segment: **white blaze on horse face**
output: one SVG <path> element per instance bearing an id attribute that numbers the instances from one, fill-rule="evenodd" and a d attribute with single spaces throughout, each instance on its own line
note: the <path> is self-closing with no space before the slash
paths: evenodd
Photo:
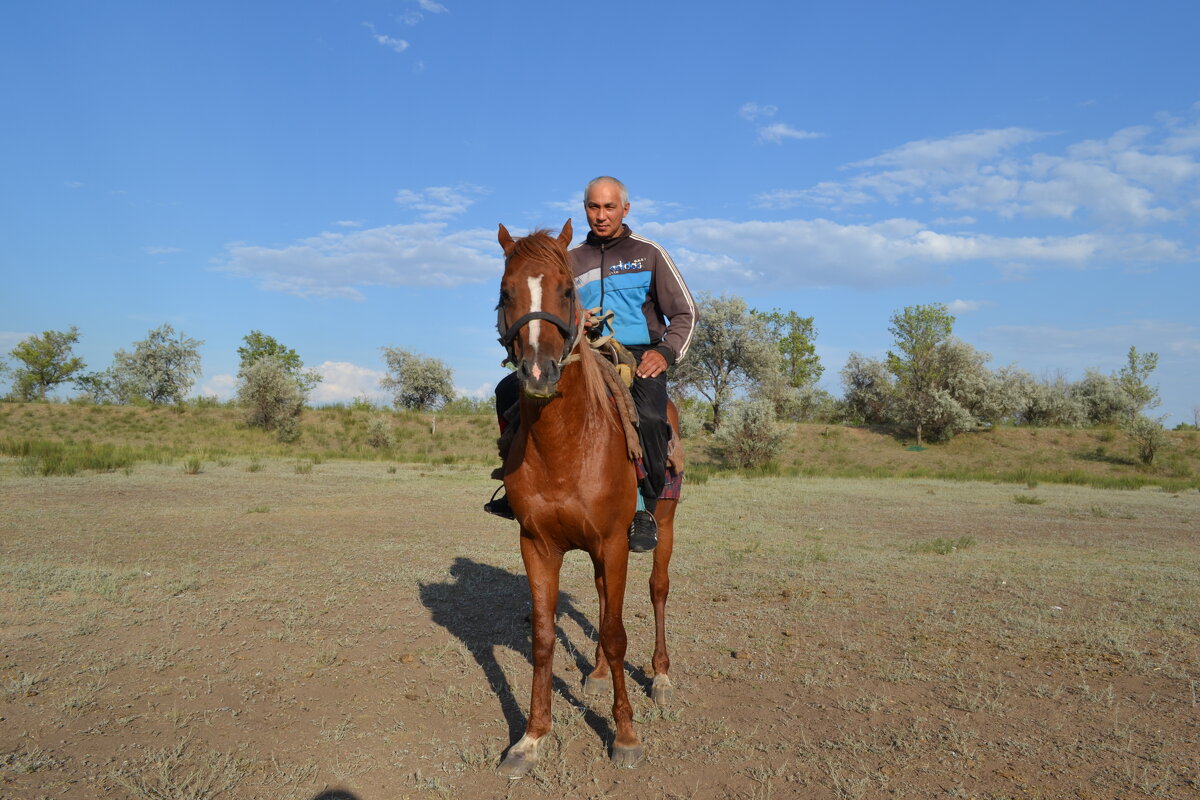
<path id="1" fill-rule="evenodd" d="M 542 312 L 542 284 L 543 274 L 526 278 L 530 293 L 530 313 Z M 540 376 L 540 368 L 537 364 L 539 352 L 539 339 L 541 323 L 541 319 L 534 319 L 529 324 L 529 338 L 532 345 L 533 355 L 532 375 L 536 381 Z"/>

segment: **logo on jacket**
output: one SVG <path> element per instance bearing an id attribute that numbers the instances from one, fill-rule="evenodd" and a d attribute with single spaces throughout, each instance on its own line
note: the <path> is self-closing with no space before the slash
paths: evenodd
<path id="1" fill-rule="evenodd" d="M 645 259 L 641 258 L 633 261 L 629 261 L 619 262 L 610 266 L 609 269 L 610 273 L 627 272 L 637 271 L 643 269 Z"/>

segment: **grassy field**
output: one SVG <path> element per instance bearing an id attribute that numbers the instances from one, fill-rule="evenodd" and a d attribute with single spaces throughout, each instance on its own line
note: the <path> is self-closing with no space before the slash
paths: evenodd
<path id="1" fill-rule="evenodd" d="M 309 799 L 336 785 L 362 800 L 406 798 L 983 798 L 1200 798 L 1200 491 L 1125 490 L 1043 482 L 710 475 L 686 489 L 678 520 L 669 626 L 677 696 L 671 708 L 657 709 L 645 695 L 654 629 L 645 587 L 649 561 L 633 558 L 627 610 L 632 700 L 649 761 L 636 771 L 616 771 L 606 759 L 610 700 L 584 697 L 579 683 L 591 660 L 595 601 L 585 556 L 569 556 L 560 604 L 553 735 L 532 777 L 511 785 L 493 774 L 498 758 L 523 727 L 531 667 L 525 615 L 529 604 L 513 526 L 478 511 L 492 487 L 482 453 L 448 465 L 320 457 L 259 442 L 208 452 L 189 470 L 188 412 L 136 410 L 163 427 L 133 446 L 176 455 L 105 472 L 43 478 L 18 454 L 0 460 L 0 798 Z M 793 443 L 795 459 L 861 459 L 860 448 L 890 445 L 895 458 L 954 457 L 956 445 L 915 454 L 860 431 L 816 428 Z M 1094 432 L 1003 432 L 1004 452 L 1053 437 L 1067 454 L 1101 447 Z M 19 407 L 5 416 L 3 437 L 48 437 L 42 428 L 15 429 L 33 416 L 52 421 L 57 407 Z M 461 435 L 491 436 L 467 417 Z M 316 421 L 335 436 L 339 411 Z M 108 425 L 99 421 L 89 435 L 101 442 Z M 84 437 L 63 421 L 61 439 Z"/>
<path id="2" fill-rule="evenodd" d="M 125 470 L 140 464 L 220 464 L 236 458 L 288 458 L 308 465 L 336 459 L 371 460 L 396 463 L 495 465 L 496 426 L 492 414 L 467 415 L 404 413 L 358 408 L 331 408 L 304 412 L 299 441 L 281 445 L 270 433 L 245 426 L 239 409 L 218 406 L 142 407 L 0 403 L 0 454 L 15 457 L 14 467 L 27 474 L 68 474 L 93 468 Z M 788 425 L 789 435 L 782 455 L 759 474 L 814 477 L 896 477 L 1005 482 L 1027 484 L 1058 483 L 1132 489 L 1154 486 L 1173 491 L 1200 488 L 1200 433 L 1193 431 L 1169 432 L 1169 443 L 1152 469 L 1137 464 L 1135 445 L 1125 433 L 1110 429 L 1067 429 L 1007 428 L 958 436 L 950 442 L 914 451 L 910 442 L 887 431 L 829 425 Z M 720 470 L 710 459 L 705 435 L 687 440 L 692 482 L 700 482 Z M 371 421 L 385 419 L 396 443 L 379 449 L 368 444 Z"/>

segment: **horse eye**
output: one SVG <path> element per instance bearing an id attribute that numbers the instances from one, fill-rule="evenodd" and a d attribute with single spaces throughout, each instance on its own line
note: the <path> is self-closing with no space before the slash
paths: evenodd
<path id="1" fill-rule="evenodd" d="M 508 303 L 511 299 L 509 292 L 501 288 L 500 295 L 500 303 L 504 304 Z"/>

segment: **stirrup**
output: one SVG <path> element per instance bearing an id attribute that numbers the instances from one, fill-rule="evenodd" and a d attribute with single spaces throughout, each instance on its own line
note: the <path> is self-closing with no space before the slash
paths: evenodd
<path id="1" fill-rule="evenodd" d="M 511 520 L 515 520 L 515 515 L 508 500 L 507 495 L 498 496 L 504 489 L 503 483 L 494 492 L 490 501 L 484 504 L 483 508 L 486 512 L 505 519 Z"/>

